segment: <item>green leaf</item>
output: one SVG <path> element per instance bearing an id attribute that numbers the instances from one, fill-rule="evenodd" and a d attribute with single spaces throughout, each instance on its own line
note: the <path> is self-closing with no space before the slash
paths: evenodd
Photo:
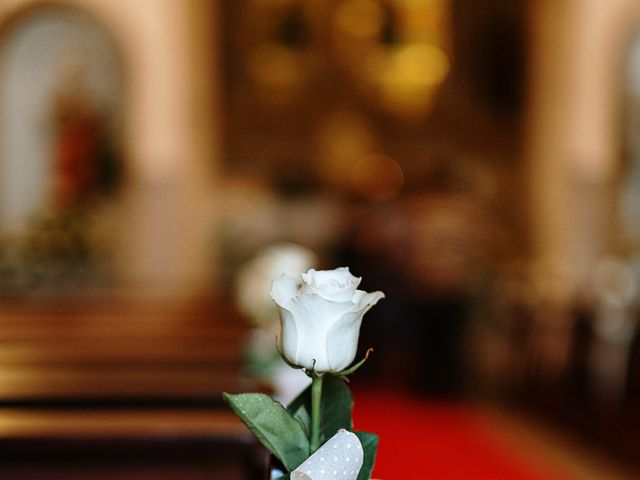
<path id="1" fill-rule="evenodd" d="M 356 480 L 368 480 L 370 479 L 375 461 L 379 439 L 377 435 L 367 432 L 353 432 L 359 439 L 362 445 L 364 452 L 363 464 Z"/>
<path id="2" fill-rule="evenodd" d="M 310 429 L 311 421 L 308 410 L 305 405 L 300 405 L 296 411 L 292 413 L 294 418 L 301 424 L 307 436 L 311 435 L 310 434 Z"/>
<path id="3" fill-rule="evenodd" d="M 322 398 L 321 417 L 322 433 L 321 440 L 325 441 L 330 438 L 342 428 L 349 430 L 353 429 L 352 416 L 353 399 L 350 390 L 344 381 L 332 375 L 325 379 Z"/>
<path id="4" fill-rule="evenodd" d="M 235 395 L 224 393 L 223 398 L 231 407 L 264 446 L 281 461 L 289 473 L 306 460 L 309 449 L 309 441 L 300 423 L 281 405 L 265 394 L 249 393 Z"/>
<path id="5" fill-rule="evenodd" d="M 352 430 L 352 411 L 353 401 L 349 388 L 342 379 L 330 374 L 325 374 L 323 386 L 321 405 L 321 428 L 320 441 L 323 442 L 333 436 L 339 429 L 343 428 L 348 430 Z M 295 415 L 299 415 L 301 419 L 303 410 L 307 418 L 310 417 L 309 413 L 311 410 L 311 388 L 310 386 L 291 402 L 287 408 L 290 414 Z"/>

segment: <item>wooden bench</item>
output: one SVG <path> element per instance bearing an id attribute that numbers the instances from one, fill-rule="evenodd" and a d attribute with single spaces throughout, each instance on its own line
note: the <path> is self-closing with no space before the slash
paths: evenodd
<path id="1" fill-rule="evenodd" d="M 254 479 L 264 467 L 265 458 L 248 431 L 221 402 L 222 391 L 246 391 L 257 387 L 242 371 L 242 348 L 246 327 L 231 308 L 206 300 L 195 305 L 183 306 L 89 302 L 0 304 L 0 478 L 15 479 L 176 479 Z"/>

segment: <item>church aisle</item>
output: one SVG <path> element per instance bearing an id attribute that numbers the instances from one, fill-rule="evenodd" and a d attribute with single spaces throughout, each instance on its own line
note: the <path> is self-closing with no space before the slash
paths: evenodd
<path id="1" fill-rule="evenodd" d="M 354 419 L 356 428 L 376 432 L 381 438 L 374 476 L 381 479 L 412 478 L 459 480 L 472 478 L 476 480 L 630 480 L 638 478 L 639 473 L 630 471 L 604 455 L 581 444 L 575 438 L 548 425 L 544 425 L 522 414 L 500 411 L 496 409 L 467 402 L 439 402 L 405 394 L 359 388 L 355 393 Z"/>

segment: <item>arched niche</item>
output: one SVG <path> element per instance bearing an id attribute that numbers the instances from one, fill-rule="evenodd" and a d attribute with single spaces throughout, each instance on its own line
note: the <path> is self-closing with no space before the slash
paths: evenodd
<path id="1" fill-rule="evenodd" d="M 115 226 L 111 233 L 120 238 L 115 261 L 119 294 L 127 296 L 153 296 L 190 297 L 201 290 L 210 291 L 215 280 L 215 258 L 212 265 L 211 232 L 216 227 L 206 228 L 215 212 L 216 167 L 219 157 L 217 102 L 220 90 L 217 83 L 217 57 L 215 53 L 216 19 L 216 4 L 207 0 L 160 2 L 151 1 L 115 2 L 107 0 L 1 0 L 0 8 L 0 48 L 11 26 L 44 8 L 72 8 L 84 12 L 112 36 L 121 55 L 126 77 L 122 125 L 126 180 L 120 193 L 120 205 L 113 219 Z"/>
<path id="2" fill-rule="evenodd" d="M 86 11 L 73 6 L 45 3 L 20 9 L 0 25 L 0 182 L 0 238 L 4 252 L 0 261 L 7 282 L 11 285 L 17 278 L 31 286 L 35 280 L 56 283 L 64 277 L 75 276 L 81 271 L 84 277 L 96 268 L 103 269 L 106 259 L 98 257 L 111 247 L 116 238 L 100 230 L 102 212 L 115 202 L 117 187 L 123 180 L 124 70 L 120 52 L 113 37 L 103 24 Z"/>

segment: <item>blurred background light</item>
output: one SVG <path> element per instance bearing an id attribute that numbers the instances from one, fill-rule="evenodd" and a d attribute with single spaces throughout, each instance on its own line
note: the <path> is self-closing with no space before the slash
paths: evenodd
<path id="1" fill-rule="evenodd" d="M 397 196 L 400 192 L 403 186 L 404 176 L 402 169 L 396 161 L 391 158 L 384 155 L 369 155 L 359 160 L 353 167 L 351 174 L 351 182 L 353 189 L 365 198 L 374 202 L 387 201 Z"/>

